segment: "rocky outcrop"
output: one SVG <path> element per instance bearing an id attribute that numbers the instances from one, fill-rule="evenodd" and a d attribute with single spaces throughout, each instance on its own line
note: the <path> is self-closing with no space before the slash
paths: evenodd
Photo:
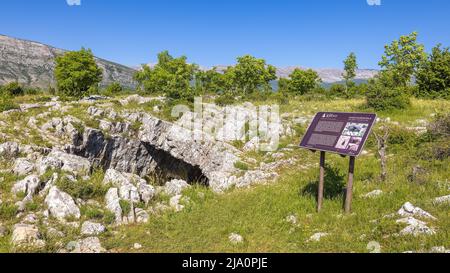
<path id="1" fill-rule="evenodd" d="M 139 140 L 157 150 L 166 152 L 172 157 L 177 159 L 199 169 L 207 180 L 209 185 L 214 191 L 219 192 L 230 187 L 229 180 L 229 176 L 236 171 L 234 165 L 239 159 L 237 155 L 239 153 L 233 146 L 221 141 L 216 141 L 209 136 L 202 132 L 192 131 L 174 124 L 160 120 L 144 113 L 142 120 L 142 126 L 139 135 Z M 180 177 L 189 182 L 192 181 L 192 177 Z"/>
<path id="2" fill-rule="evenodd" d="M 82 176 L 90 174 L 91 169 L 91 165 L 90 161 L 85 158 L 60 151 L 54 149 L 49 155 L 45 157 L 40 161 L 38 169 L 41 174 L 45 173 L 49 169 L 59 169 L 66 172 L 76 175 Z"/>
<path id="3" fill-rule="evenodd" d="M 25 40 L 17 39 L 6 36 L 0 35 L 0 86 L 13 81 L 18 81 L 23 84 L 29 86 L 44 88 L 55 85 L 54 71 L 55 67 L 55 58 L 66 51 L 39 43 Z M 106 86 L 114 82 L 118 82 L 123 86 L 129 88 L 134 88 L 136 84 L 132 77 L 136 71 L 131 68 L 102 59 L 96 58 L 97 65 L 103 70 L 103 77 L 102 86 Z"/>

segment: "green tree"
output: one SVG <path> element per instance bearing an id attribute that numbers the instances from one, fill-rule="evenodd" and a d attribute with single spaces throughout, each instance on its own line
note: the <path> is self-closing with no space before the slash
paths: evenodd
<path id="1" fill-rule="evenodd" d="M 348 98 L 349 96 L 348 91 L 351 87 L 351 84 L 356 76 L 356 71 L 358 68 L 357 59 L 356 54 L 352 52 L 344 61 L 344 71 L 343 75 L 342 75 L 345 81 L 345 94 Z"/>
<path id="2" fill-rule="evenodd" d="M 449 48 L 443 48 L 442 50 L 440 44 L 433 48 L 432 52 L 419 68 L 416 74 L 416 82 L 418 86 L 418 91 L 417 95 L 420 97 L 439 98 L 450 98 L 450 53 Z"/>
<path id="3" fill-rule="evenodd" d="M 88 94 L 90 90 L 94 90 L 98 88 L 98 86 L 102 79 L 102 69 L 96 64 L 94 55 L 93 55 L 91 50 L 87 50 L 83 48 L 79 51 L 68 52 L 56 58 L 55 78 L 57 83 L 58 93 L 63 96 L 76 98 L 80 98 Z"/>
<path id="4" fill-rule="evenodd" d="M 271 89 L 270 82 L 277 79 L 275 66 L 267 65 L 265 59 L 258 59 L 249 55 L 245 55 L 247 56 L 237 57 L 237 66 L 229 67 L 225 72 L 223 85 L 234 93 L 241 93 L 246 95 L 252 92 Z"/>
<path id="5" fill-rule="evenodd" d="M 202 94 L 211 93 L 215 94 L 220 93 L 225 91 L 225 87 L 224 76 L 222 73 L 217 72 L 217 68 L 215 67 L 212 69 L 204 71 L 200 70 L 196 73 L 195 78 L 196 89 L 198 90 L 198 93 Z"/>
<path id="6" fill-rule="evenodd" d="M 297 68 L 292 73 L 290 76 L 290 79 L 285 79 L 280 82 L 280 88 L 290 93 L 301 95 L 305 94 L 309 92 L 318 86 L 322 82 L 317 72 L 311 69 L 306 70 L 302 70 Z"/>
<path id="7" fill-rule="evenodd" d="M 379 64 L 384 70 L 392 71 L 392 76 L 398 84 L 400 86 L 407 86 L 410 82 L 412 77 L 419 65 L 426 58 L 426 54 L 424 50 L 424 45 L 417 43 L 417 32 L 414 32 L 409 35 L 401 36 L 399 40 L 395 40 L 389 45 L 385 45 L 385 54 Z"/>
<path id="8" fill-rule="evenodd" d="M 177 58 L 171 56 L 167 50 L 158 54 L 158 62 L 152 69 L 147 65 L 143 66 L 142 70 L 137 72 L 134 77 L 139 84 L 141 90 L 148 94 L 152 94 L 161 92 L 170 98 L 175 99 L 193 99 L 194 93 L 194 89 L 191 83 L 193 82 L 195 73 L 199 70 L 196 65 L 187 63 L 187 58 L 184 56 Z"/>
<path id="9" fill-rule="evenodd" d="M 367 106 L 379 111 L 388 110 L 398 109 L 402 109 L 407 108 L 410 104 L 410 96 L 408 88 L 409 87 L 399 86 L 394 75 L 395 72 L 389 70 L 378 73 L 380 74 L 370 81 L 367 87 L 366 98 Z"/>

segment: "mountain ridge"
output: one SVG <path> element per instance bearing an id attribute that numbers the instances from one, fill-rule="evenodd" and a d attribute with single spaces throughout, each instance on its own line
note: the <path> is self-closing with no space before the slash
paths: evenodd
<path id="1" fill-rule="evenodd" d="M 6 84 L 13 81 L 17 81 L 22 84 L 28 86 L 44 88 L 55 85 L 55 79 L 53 73 L 55 66 L 55 57 L 69 51 L 38 42 L 9 36 L 0 34 L 0 84 Z M 107 60 L 95 56 L 96 62 L 103 71 L 103 79 L 100 86 L 106 86 L 114 82 L 118 82 L 123 86 L 127 88 L 134 88 L 136 84 L 133 79 L 133 74 L 137 71 L 132 68 Z"/>

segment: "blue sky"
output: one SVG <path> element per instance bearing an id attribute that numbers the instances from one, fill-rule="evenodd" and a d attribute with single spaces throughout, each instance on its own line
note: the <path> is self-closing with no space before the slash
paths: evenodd
<path id="1" fill-rule="evenodd" d="M 81 0 L 81 6 L 69 6 L 65 0 L 1 0 L 0 34 L 38 41 L 64 49 L 77 50 L 83 46 L 92 49 L 97 56 L 128 65 L 137 65 L 148 62 L 155 62 L 157 53 L 166 49 L 176 56 L 187 55 L 190 61 L 202 65 L 233 64 L 237 56 L 249 54 L 266 59 L 269 63 L 279 66 L 301 65 L 307 67 L 320 68 L 341 67 L 343 59 L 352 51 L 357 54 L 361 68 L 377 68 L 384 45 L 404 34 L 419 31 L 419 40 L 430 50 L 437 42 L 450 47 L 450 0 L 381 0 L 381 6 L 369 6 L 366 0 L 180 0 Z"/>

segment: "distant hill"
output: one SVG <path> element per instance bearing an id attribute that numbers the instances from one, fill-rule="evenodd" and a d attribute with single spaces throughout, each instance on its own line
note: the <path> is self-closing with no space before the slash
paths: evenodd
<path id="1" fill-rule="evenodd" d="M 2 35 L 0 35 L 0 86 L 13 81 L 17 81 L 27 86 L 46 88 L 55 85 L 54 72 L 56 55 L 64 54 L 65 50 L 55 48 L 41 43 L 18 39 Z M 96 62 L 103 70 L 103 77 L 102 86 L 106 86 L 113 82 L 119 82 L 123 87 L 130 88 L 134 88 L 136 84 L 133 79 L 133 75 L 136 70 L 119 64 L 102 59 L 96 57 Z"/>

